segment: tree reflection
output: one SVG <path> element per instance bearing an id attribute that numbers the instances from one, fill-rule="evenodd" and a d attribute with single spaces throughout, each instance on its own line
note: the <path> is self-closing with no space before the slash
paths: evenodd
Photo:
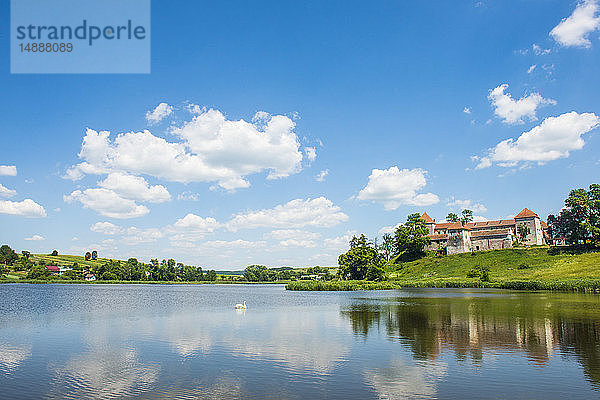
<path id="1" fill-rule="evenodd" d="M 474 362 L 480 361 L 486 352 L 497 350 L 524 353 L 533 364 L 544 367 L 554 354 L 573 356 L 582 366 L 586 376 L 596 388 L 600 386 L 600 298 L 596 295 L 537 293 L 497 293 L 475 292 L 468 296 L 442 297 L 400 297 L 387 304 L 367 302 L 360 300 L 341 311 L 341 315 L 349 320 L 355 334 L 366 337 L 374 331 L 384 334 L 391 340 L 398 340 L 410 348 L 414 358 L 418 360 L 436 359 L 445 348 L 453 349 L 458 360 L 465 360 L 469 355 Z"/>

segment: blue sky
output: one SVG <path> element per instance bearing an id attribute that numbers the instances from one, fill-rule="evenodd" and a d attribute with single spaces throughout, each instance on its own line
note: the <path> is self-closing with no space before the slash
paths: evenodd
<path id="1" fill-rule="evenodd" d="M 479 219 L 506 218 L 528 206 L 543 218 L 558 211 L 570 189 L 598 182 L 600 143 L 597 133 L 600 98 L 600 22 L 598 1 L 508 0 L 429 2 L 152 2 L 151 74 L 11 74 L 8 56 L 0 66 L 1 149 L 0 166 L 0 222 L 3 227 L 2 241 L 20 250 L 77 254 L 94 249 L 106 257 L 166 258 L 221 269 L 239 269 L 254 262 L 269 265 L 334 265 L 352 232 L 363 232 L 373 238 L 411 213 L 426 211 L 439 221 L 449 212 L 471 207 Z M 9 55 L 9 8 L 6 1 L 1 7 L 5 35 L 0 35 L 0 51 Z"/>

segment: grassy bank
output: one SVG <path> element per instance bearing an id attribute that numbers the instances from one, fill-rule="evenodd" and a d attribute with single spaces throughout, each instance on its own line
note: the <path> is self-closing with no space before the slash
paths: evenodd
<path id="1" fill-rule="evenodd" d="M 289 290 L 354 290 L 393 289 L 403 287 L 427 287 L 466 288 L 470 287 L 524 290 L 596 291 L 600 289 L 600 252 L 578 252 L 558 251 L 542 247 L 527 249 L 511 249 L 459 254 L 455 255 L 426 257 L 415 261 L 388 265 L 387 270 L 389 281 L 379 283 L 358 281 L 308 282 L 292 282 L 285 287 Z M 467 278 L 467 272 L 476 267 L 489 269 L 489 281 L 484 282 L 476 278 Z"/>

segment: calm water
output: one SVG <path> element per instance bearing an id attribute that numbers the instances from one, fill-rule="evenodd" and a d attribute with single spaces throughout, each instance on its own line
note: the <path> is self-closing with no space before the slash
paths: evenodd
<path id="1" fill-rule="evenodd" d="M 257 398 L 402 399 L 406 398 L 473 399 L 581 399 L 600 398 L 600 296 L 592 295 L 511 292 L 488 290 L 424 289 L 350 293 L 286 292 L 282 286 L 155 285 L 4 285 L 0 285 L 0 398 L 12 399 L 67 398 Z M 244 312 L 234 311 L 233 304 L 246 300 L 249 308 Z"/>

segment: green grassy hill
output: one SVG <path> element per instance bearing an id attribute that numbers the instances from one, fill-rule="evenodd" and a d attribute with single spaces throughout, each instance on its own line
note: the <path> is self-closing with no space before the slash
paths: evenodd
<path id="1" fill-rule="evenodd" d="M 407 281 L 442 280 L 465 280 L 470 269 L 477 266 L 490 268 L 490 281 L 520 281 L 527 280 L 546 281 L 584 279 L 600 279 L 600 252 L 591 252 L 580 254 L 552 254 L 547 247 L 526 249 L 512 249 L 467 253 L 444 256 L 430 256 L 415 261 L 392 265 L 388 267 L 388 273 L 391 280 Z"/>
<path id="2" fill-rule="evenodd" d="M 60 255 L 56 256 L 41 254 L 32 254 L 31 258 L 33 262 L 43 261 L 48 263 L 52 263 L 53 265 L 66 266 L 70 267 L 76 262 L 81 266 L 88 269 L 99 266 L 110 260 L 108 259 L 100 258 L 93 260 L 86 261 L 84 256 L 64 255 Z"/>

